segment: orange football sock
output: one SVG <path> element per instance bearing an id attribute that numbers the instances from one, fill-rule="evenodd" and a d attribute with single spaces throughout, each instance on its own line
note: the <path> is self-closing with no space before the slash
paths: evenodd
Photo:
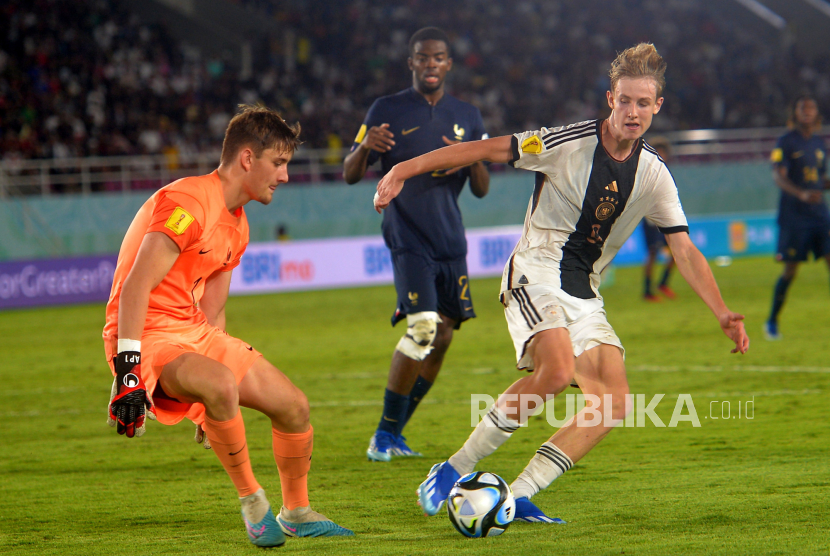
<path id="1" fill-rule="evenodd" d="M 313 446 L 313 426 L 307 432 L 296 434 L 284 433 L 272 428 L 273 450 L 275 459 L 279 472 L 283 501 L 283 505 L 290 510 L 300 507 L 309 506 L 307 479 Z"/>
<path id="2" fill-rule="evenodd" d="M 227 421 L 216 421 L 205 415 L 205 423 L 203 427 L 210 442 L 212 448 L 237 489 L 240 497 L 248 496 L 255 493 L 260 487 L 252 471 L 246 439 L 244 421 L 239 411 L 235 417 Z"/>

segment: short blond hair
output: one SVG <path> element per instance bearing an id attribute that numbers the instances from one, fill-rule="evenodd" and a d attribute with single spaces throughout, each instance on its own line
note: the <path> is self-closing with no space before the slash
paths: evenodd
<path id="1" fill-rule="evenodd" d="M 656 86 L 656 98 L 660 97 L 665 86 L 665 73 L 667 65 L 652 43 L 641 43 L 620 53 L 611 65 L 609 73 L 612 94 L 620 78 L 633 78 L 650 77 L 654 79 Z"/>
<path id="2" fill-rule="evenodd" d="M 284 121 L 279 113 L 260 104 L 254 105 L 240 104 L 238 113 L 231 119 L 225 133 L 220 162 L 225 165 L 245 147 L 250 147 L 255 156 L 259 159 L 265 149 L 275 148 L 284 152 L 293 152 L 301 142 L 299 138 L 301 128 L 298 122 L 290 126 Z"/>

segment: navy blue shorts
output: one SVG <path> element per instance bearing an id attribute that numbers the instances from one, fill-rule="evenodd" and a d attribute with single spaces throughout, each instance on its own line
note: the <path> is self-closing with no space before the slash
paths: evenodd
<path id="1" fill-rule="evenodd" d="M 473 308 L 465 258 L 447 262 L 438 262 L 411 252 L 392 252 L 394 280 L 398 298 L 397 308 L 391 320 L 393 326 L 410 314 L 426 311 L 435 311 L 456 321 L 456 329 L 460 328 L 462 322 L 476 316 Z"/>
<path id="2" fill-rule="evenodd" d="M 786 262 L 802 262 L 808 260 L 808 256 L 811 251 L 816 259 L 830 254 L 830 222 L 823 222 L 810 226 L 780 226 L 776 260 Z"/>
<path id="3" fill-rule="evenodd" d="M 644 219 L 643 224 L 646 248 L 649 250 L 654 249 L 660 249 L 667 245 L 664 234 L 659 231 L 658 227 L 651 224 Z"/>

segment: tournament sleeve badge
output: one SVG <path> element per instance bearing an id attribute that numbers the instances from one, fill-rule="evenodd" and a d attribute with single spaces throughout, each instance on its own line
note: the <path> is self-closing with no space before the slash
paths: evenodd
<path id="1" fill-rule="evenodd" d="M 780 148 L 775 148 L 772 152 L 770 157 L 770 161 L 773 163 L 779 163 L 783 161 L 783 150 Z"/>
<path id="2" fill-rule="evenodd" d="M 521 146 L 521 150 L 525 153 L 535 154 L 539 154 L 543 151 L 542 143 L 538 136 L 532 135 L 522 141 Z"/>
<path id="3" fill-rule="evenodd" d="M 184 208 L 177 206 L 176 208 L 166 222 L 165 227 L 171 230 L 177 235 L 182 235 L 192 223 L 196 219 L 190 214 Z"/>

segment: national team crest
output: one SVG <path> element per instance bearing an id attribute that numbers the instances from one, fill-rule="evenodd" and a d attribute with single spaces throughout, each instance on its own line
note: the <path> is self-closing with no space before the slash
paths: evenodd
<path id="1" fill-rule="evenodd" d="M 596 210 L 595 215 L 598 220 L 603 221 L 607 219 L 613 215 L 615 211 L 615 207 L 613 203 L 609 202 L 603 202 L 598 206 Z"/>

